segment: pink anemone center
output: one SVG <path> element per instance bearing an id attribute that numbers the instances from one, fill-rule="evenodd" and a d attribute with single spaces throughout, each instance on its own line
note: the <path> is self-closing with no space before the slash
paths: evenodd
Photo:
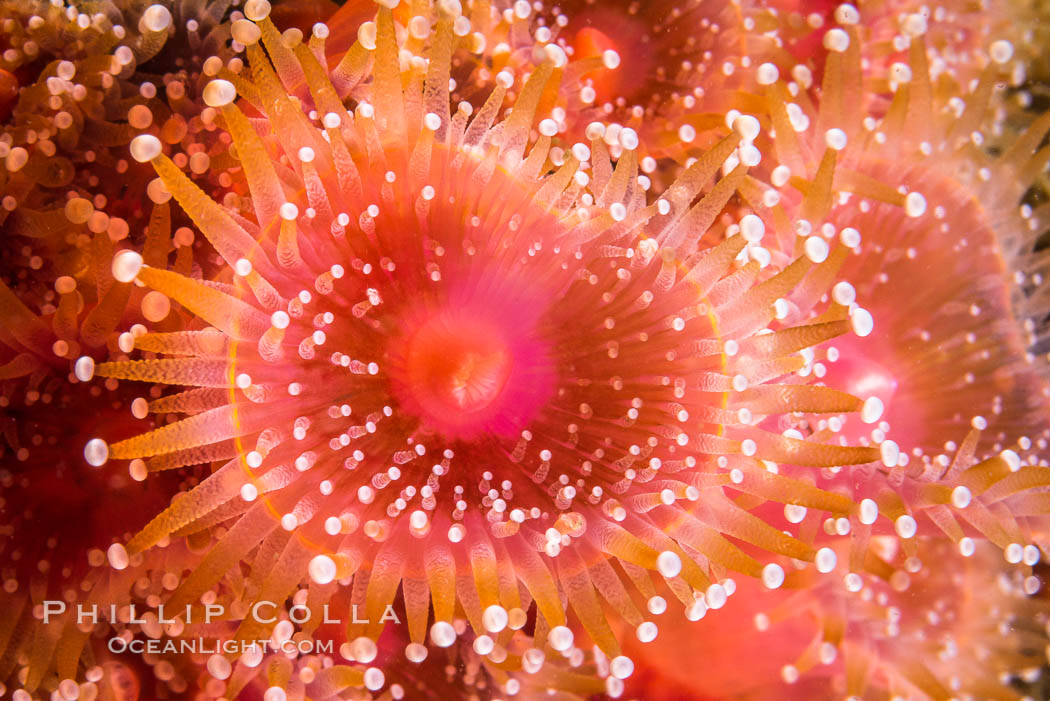
<path id="1" fill-rule="evenodd" d="M 512 363 L 509 350 L 498 329 L 477 320 L 442 316 L 423 325 L 408 342 L 406 365 L 409 383 L 417 389 L 421 402 L 436 410 L 474 414 L 482 412 L 498 399 L 506 384 Z"/>
<path id="2" fill-rule="evenodd" d="M 396 370 L 392 373 L 394 390 L 404 409 L 418 418 L 425 429 L 438 433 L 451 440 L 471 440 L 485 435 L 508 436 L 521 432 L 540 411 L 552 394 L 555 374 L 547 346 L 536 334 L 534 315 L 515 311 L 513 304 L 500 304 L 497 298 L 480 303 L 444 303 L 409 316 L 405 325 L 406 331 L 392 349 Z"/>

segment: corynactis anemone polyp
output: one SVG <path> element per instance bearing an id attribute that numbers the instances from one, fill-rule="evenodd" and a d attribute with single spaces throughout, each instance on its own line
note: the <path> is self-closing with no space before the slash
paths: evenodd
<path id="1" fill-rule="evenodd" d="M 868 307 L 889 335 L 834 341 L 821 350 L 820 372 L 826 380 L 870 397 L 871 410 L 864 420 L 875 425 L 862 440 L 879 444 L 889 479 L 864 480 L 849 487 L 855 499 L 870 496 L 895 515 L 924 512 L 957 541 L 964 536 L 947 510 L 949 506 L 999 546 L 1022 545 L 1041 535 L 1038 529 L 1014 521 L 1004 500 L 1041 486 L 1038 455 L 1030 462 L 1032 483 L 1007 475 L 1023 467 L 1017 454 L 1045 446 L 1045 372 L 1043 360 L 1025 352 L 1031 341 L 1023 327 L 1036 328 L 1045 315 L 1038 298 L 1023 291 L 1044 257 L 1033 249 L 1039 214 L 1021 203 L 1026 187 L 1045 160 L 1036 150 L 1050 120 L 1043 115 L 1024 134 L 1006 142 L 1003 154 L 993 159 L 980 151 L 984 133 L 995 133 L 993 85 L 1012 71 L 1013 46 L 1001 39 L 990 43 L 988 64 L 971 92 L 958 87 L 944 74 L 936 82 L 927 64 L 922 32 L 911 35 L 911 65 L 892 69 L 892 77 L 864 75 L 856 55 L 844 54 L 859 41 L 855 17 L 842 28 L 828 29 L 826 43 L 833 55 L 817 106 L 786 108 L 779 97 L 786 92 L 775 71 L 768 71 L 768 116 L 777 133 L 770 148 L 780 163 L 764 165 L 774 186 L 790 184 L 800 192 L 785 188 L 755 192 L 750 199 L 764 216 L 791 221 L 814 241 L 836 236 L 857 239 L 856 253 L 843 260 L 843 274 L 859 284 L 838 283 L 831 294 L 839 303 Z M 893 86 L 888 108 L 845 109 L 843 100 L 849 83 L 868 80 Z M 964 442 L 963 457 L 954 461 L 939 452 L 966 433 L 970 421 L 985 433 L 980 447 L 976 433 Z M 792 235 L 769 245 L 775 256 L 794 256 L 796 240 Z M 914 292 L 907 286 L 932 266 L 943 273 Z M 973 455 L 988 459 L 973 466 Z M 864 468 L 856 475 L 875 476 Z M 846 435 L 858 430 L 846 424 Z"/>
<path id="2" fill-rule="evenodd" d="M 93 439 L 85 450 L 94 462 L 145 459 L 147 470 L 233 458 L 109 555 L 116 565 L 189 525 L 234 519 L 230 530 L 172 597 L 180 604 L 192 603 L 240 559 L 255 553 L 264 575 L 257 599 L 283 602 L 308 572 L 321 602 L 331 595 L 334 579 L 346 584 L 372 623 L 350 625 L 349 639 L 378 636 L 385 607 L 402 587 L 412 643 L 424 640 L 432 602 L 431 640 L 442 646 L 453 643 L 452 616 L 461 607 L 476 633 L 502 639 L 526 624 L 532 600 L 536 602 L 535 645 L 565 652 L 573 646 L 562 595 L 620 678 L 631 672 L 604 616 L 603 601 L 648 637 L 655 633 L 622 583 L 625 576 L 656 611 L 667 607 L 649 571 L 656 571 L 693 619 L 724 602 L 723 576 L 735 570 L 779 587 L 784 570 L 750 556 L 733 540 L 800 560 L 813 560 L 814 548 L 777 530 L 729 499 L 725 486 L 846 516 L 857 510 L 849 500 L 779 476 L 763 461 L 824 466 L 872 462 L 879 452 L 770 433 L 753 425 L 770 413 L 860 411 L 862 401 L 829 388 L 767 383 L 804 367 L 802 350 L 849 330 L 846 308 L 833 304 L 823 316 L 807 317 L 831 282 L 840 254 L 799 258 L 774 274 L 754 261 L 732 269 L 739 252 L 760 242 L 765 225 L 753 216 L 715 246 L 702 239 L 744 175 L 743 165 L 693 203 L 744 136 L 731 132 L 682 175 L 664 198 L 647 205 L 630 130 L 621 131 L 623 154 L 614 166 L 577 144 L 563 159 L 550 155 L 554 124 L 541 119 L 538 134 L 530 134 L 540 99 L 563 59 L 557 46 L 525 82 L 507 119 L 495 121 L 513 76 L 504 72 L 482 109 L 449 111 L 448 66 L 457 23 L 469 22 L 456 2 L 443 3 L 422 21 L 434 23 L 426 81 L 402 83 L 394 18 L 381 6 L 374 33 L 346 55 L 375 50 L 372 74 L 335 69 L 332 82 L 317 60 L 319 34 L 307 46 L 274 30 L 265 2 L 250 2 L 232 30 L 247 50 L 253 78 L 227 73 L 207 86 L 204 99 L 222 115 L 251 192 L 255 223 L 213 202 L 167 157 L 155 136 L 139 136 L 130 147 L 136 160 L 152 162 L 166 188 L 230 265 L 221 281 L 200 281 L 145 264 L 133 250 L 119 251 L 112 264 L 117 281 L 137 281 L 181 305 L 211 327 L 137 336 L 135 349 L 174 357 L 101 363 L 99 376 L 197 387 L 156 401 L 152 410 L 191 416 L 111 446 Z M 806 321 L 764 335 L 785 297 Z M 268 118 L 261 132 L 235 102 L 239 93 Z M 370 98 L 348 113 L 338 95 L 370 87 Z M 280 84 L 309 85 L 309 114 Z M 248 620 L 237 637 L 254 640 L 269 626 Z"/>
<path id="3" fill-rule="evenodd" d="M 0 682 L 22 699 L 26 693 L 80 688 L 82 697 L 118 683 L 128 674 L 122 664 L 107 665 L 104 644 L 88 635 L 109 630 L 110 620 L 79 622 L 73 612 L 75 604 L 124 606 L 140 575 L 128 571 L 118 572 L 106 565 L 105 548 L 145 524 L 153 513 L 163 508 L 186 476 L 171 472 L 146 488 L 144 472 L 100 469 L 64 448 L 70 442 L 90 438 L 102 423 L 110 431 L 128 436 L 141 430 L 132 419 L 147 400 L 114 391 L 116 385 L 92 386 L 73 382 L 69 355 L 105 339 L 107 332 L 93 320 L 110 319 L 113 326 L 121 321 L 127 296 L 118 304 L 110 300 L 108 308 L 94 302 L 95 281 L 88 276 L 81 287 L 71 276 L 59 277 L 50 293 L 36 297 L 39 281 L 30 277 L 19 285 L 19 295 L 0 280 L 0 292 L 5 323 L 0 342 L 0 417 L 3 439 L 0 443 L 0 516 L 0 575 L 3 581 L 0 604 L 5 614 L 0 630 Z M 67 611 L 45 618 L 45 601 L 66 603 Z M 59 234 L 81 229 L 58 212 L 64 225 L 52 224 Z M 86 417 L 73 431 L 65 421 L 71 414 Z M 175 559 L 175 547 L 166 554 Z M 92 361 L 85 357 L 79 368 Z"/>
<path id="4" fill-rule="evenodd" d="M 143 106 L 155 98 L 156 86 L 135 70 L 137 61 L 149 60 L 165 43 L 172 28 L 170 11 L 160 5 L 90 14 L 48 3 L 2 4 L 0 14 L 10 49 L 2 56 L 26 81 L 12 119 L 0 137 L 3 243 L 3 271 L 0 283 L 0 415 L 3 421 L 0 521 L 3 627 L 0 631 L 0 680 L 19 700 L 41 693 L 109 698 L 139 687 L 138 676 L 122 663 L 112 662 L 100 636 L 127 621 L 126 608 L 142 573 L 106 567 L 105 548 L 144 525 L 183 484 L 195 484 L 191 475 L 172 473 L 147 486 L 137 463 L 129 471 L 102 469 L 63 449 L 68 441 L 97 435 L 97 423 L 126 436 L 143 430 L 133 421 L 146 415 L 142 388 L 78 385 L 70 367 L 79 355 L 122 357 L 115 329 L 142 320 L 171 323 L 166 306 L 154 304 L 147 292 L 113 280 L 110 270 L 114 242 L 128 238 L 155 264 L 163 265 L 174 242 L 166 195 L 158 198 L 152 213 L 142 211 L 143 192 L 159 196 L 158 188 L 122 178 L 128 168 L 127 144 L 137 131 L 154 125 L 168 138 L 181 116 Z M 75 604 L 116 606 L 120 620 L 77 621 Z M 175 232 L 176 268 L 189 272 L 193 264 L 190 229 Z M 159 572 L 181 558 L 178 546 L 148 558 L 147 572 Z M 45 600 L 66 602 L 67 612 L 44 617 Z M 182 679 L 157 674 L 163 686 L 178 690 Z M 182 81 L 169 79 L 168 98 L 181 96 Z M 70 416 L 82 417 L 74 430 L 67 423 Z M 194 19 L 185 25 L 190 34 L 199 26 Z M 94 361 L 84 356 L 76 372 Z M 141 687 L 153 689 L 150 679 L 142 678 Z M 121 21 L 139 29 L 125 31 Z"/>
<path id="5" fill-rule="evenodd" d="M 844 276 L 860 285 L 837 284 L 831 296 L 843 304 L 861 303 L 876 318 L 879 338 L 837 339 L 820 351 L 820 375 L 872 399 L 864 416 L 871 441 L 881 445 L 885 469 L 824 470 L 820 484 L 866 502 L 860 523 L 839 523 L 789 505 L 784 518 L 804 533 L 851 534 L 851 547 L 818 559 L 818 570 L 841 573 L 819 584 L 792 577 L 801 592 L 777 612 L 789 616 L 814 598 L 834 594 L 817 603 L 819 630 L 797 642 L 813 641 L 782 674 L 789 683 L 818 664 L 845 664 L 837 692 L 876 697 L 876 688 L 910 698 L 959 696 L 1018 698 L 1023 694 L 998 686 L 1033 674 L 1045 639 L 1024 620 L 1045 617 L 1039 604 L 1025 600 L 1042 586 L 1038 578 L 1012 572 L 1004 588 L 1021 622 L 1008 624 L 998 608 L 953 614 L 945 588 L 987 592 L 978 576 L 950 577 L 973 556 L 985 563 L 973 572 L 998 571 L 1002 565 L 982 537 L 1002 549 L 1009 564 L 1035 565 L 1045 544 L 1045 372 L 1042 359 L 1025 352 L 1044 315 L 1033 274 L 1041 269 L 1043 256 L 1032 250 L 1040 214 L 1021 203 L 1026 189 L 1045 164 L 1045 153 L 1036 153 L 1050 119 L 1043 115 L 1018 137 L 1002 138 L 992 86 L 1017 72 L 1011 43 L 990 40 L 980 80 L 956 85 L 954 74 L 936 76 L 929 66 L 920 25 L 912 24 L 911 63 L 863 74 L 858 53 L 832 60 L 814 108 L 805 97 L 784 105 L 798 87 L 783 84 L 772 65 L 757 66 L 761 82 L 769 86 L 765 103 L 750 103 L 774 127 L 771 147 L 761 149 L 779 159 L 762 163 L 776 189 L 750 191 L 748 200 L 768 219 L 794 221 L 799 230 L 819 238 L 848 237 L 859 244 L 843 263 Z M 909 591 L 910 620 L 886 627 L 876 605 L 884 608 L 888 589 Z M 843 16 L 845 27 L 830 30 L 825 44 L 837 55 L 858 47 L 856 17 Z M 891 88 L 888 95 L 863 103 L 844 101 L 845 91 L 868 81 Z M 871 527 L 880 513 L 893 519 L 897 537 L 872 535 Z M 792 254 L 800 239 L 790 236 L 768 246 Z M 980 147 L 993 138 L 1004 144 L 1001 155 L 991 158 Z M 895 554 L 893 567 L 877 558 L 890 544 Z M 691 658 L 707 656 L 702 642 L 687 649 Z M 981 664 L 959 663 L 975 647 Z M 987 432 L 962 434 L 970 421 Z M 852 605 L 848 591 L 857 591 L 863 606 Z M 953 553 L 938 529 L 958 545 Z M 960 655 L 959 639 L 974 641 Z"/>
<path id="6" fill-rule="evenodd" d="M 202 6 L 200 19 L 181 17 L 182 25 L 174 26 L 171 11 L 161 5 L 109 8 L 104 12 L 85 12 L 48 3 L 18 4 L 7 2 L 0 5 L 0 16 L 18 51 L 5 52 L 4 60 L 20 66 L 28 75 L 13 115 L 0 138 L 2 204 L 0 219 L 4 226 L 4 265 L 13 279 L 11 286 L 25 303 L 36 309 L 38 298 L 59 292 L 67 302 L 55 322 L 65 324 L 58 336 L 69 347 L 57 355 L 76 359 L 85 344 L 93 350 L 105 346 L 129 299 L 129 286 L 109 284 L 108 261 L 112 256 L 112 241 L 129 238 L 131 243 L 149 250 L 154 260 L 166 258 L 172 245 L 165 205 L 157 210 L 155 222 L 141 205 L 160 194 L 158 188 L 136 172 L 146 168 L 129 162 L 127 143 L 144 129 L 159 134 L 169 143 L 179 143 L 192 128 L 193 102 L 187 98 L 187 72 L 153 76 L 142 73 L 141 64 L 152 60 L 174 34 L 192 47 L 214 47 L 224 39 L 221 32 L 210 32 L 215 21 Z M 189 228 L 173 241 L 188 272 L 191 265 Z M 67 310 L 72 299 L 89 308 L 87 318 L 76 318 L 80 309 Z M 196 165 L 207 156 L 190 151 Z M 81 323 L 81 338 L 73 338 L 76 324 Z M 190 7 L 175 7 L 177 16 Z"/>
<path id="7" fill-rule="evenodd" d="M 753 80 L 752 63 L 759 57 L 775 53 L 772 40 L 758 32 L 747 3 L 700 0 L 687 3 L 583 0 L 557 4 L 551 11 L 548 24 L 536 32 L 537 44 L 549 39 L 561 46 L 572 60 L 565 73 L 556 114 L 561 138 L 568 142 L 583 136 L 599 143 L 603 136 L 595 136 L 601 124 L 606 124 L 605 141 L 614 157 L 620 153 L 616 137 L 624 126 L 640 134 L 638 156 L 641 169 L 652 182 L 651 191 L 661 193 L 674 178 L 676 170 L 665 166 L 669 158 L 685 164 L 714 145 L 722 114 L 733 105 L 736 92 Z"/>
<path id="8" fill-rule="evenodd" d="M 673 630 L 666 642 L 637 650 L 647 672 L 636 680 L 661 689 L 685 682 L 697 698 L 767 698 L 790 699 L 829 698 L 866 699 L 1033 698 L 1025 692 L 1039 676 L 1047 640 L 1045 627 L 1050 609 L 1038 593 L 1042 583 L 1027 563 L 1003 567 L 998 550 L 986 542 L 978 545 L 972 558 L 963 558 L 944 540 L 919 538 L 913 555 L 909 555 L 895 536 L 874 536 L 867 573 L 856 575 L 852 589 L 844 586 L 839 576 L 799 580 L 796 587 L 770 593 L 754 591 L 746 581 L 736 596 L 744 601 L 698 624 L 701 634 L 686 639 Z M 732 668 L 741 657 L 762 659 L 749 667 L 754 675 L 713 674 L 702 679 L 680 673 L 683 662 L 701 656 L 717 668 Z M 835 575 L 845 572 L 846 553 L 841 551 Z"/>
<path id="9" fill-rule="evenodd" d="M 558 4 L 563 14 L 554 22 L 560 27 L 560 40 L 577 60 L 600 57 L 609 51 L 629 60 L 611 71 L 593 72 L 582 76 L 581 108 L 592 110 L 590 117 L 597 118 L 615 113 L 625 119 L 629 108 L 639 108 L 633 127 L 642 124 L 641 116 L 659 113 L 670 99 L 694 94 L 693 99 L 704 97 L 705 89 L 731 73 L 735 65 L 722 74 L 723 62 L 732 62 L 734 42 L 742 41 L 740 9 L 726 2 L 651 2 L 645 3 L 628 0 L 609 2 L 583 1 Z"/>

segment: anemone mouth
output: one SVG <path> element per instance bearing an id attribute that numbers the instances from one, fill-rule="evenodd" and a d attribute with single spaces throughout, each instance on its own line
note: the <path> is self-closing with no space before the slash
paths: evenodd
<path id="1" fill-rule="evenodd" d="M 404 410 L 417 418 L 425 429 L 451 440 L 475 440 L 486 435 L 505 437 L 521 431 L 539 412 L 552 394 L 555 373 L 546 344 L 536 334 L 534 324 L 497 304 L 492 309 L 480 304 L 448 304 L 417 310 L 407 316 L 404 332 L 392 343 L 390 351 L 393 361 L 391 376 L 392 390 Z"/>
<path id="2" fill-rule="evenodd" d="M 506 342 L 495 328 L 488 324 L 457 315 L 447 315 L 429 321 L 409 339 L 406 355 L 407 380 L 436 408 L 462 412 L 468 415 L 484 412 L 500 395 L 505 387 L 511 367 L 512 359 Z"/>

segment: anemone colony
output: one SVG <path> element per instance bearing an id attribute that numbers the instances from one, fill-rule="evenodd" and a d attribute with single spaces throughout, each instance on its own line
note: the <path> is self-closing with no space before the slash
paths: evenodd
<path id="1" fill-rule="evenodd" d="M 1050 610 L 1042 585 L 1050 497 L 1045 208 L 1049 154 L 1040 3 L 761 1 L 350 0 L 345 4 L 204 0 L 158 3 L 0 2 L 0 418 L 0 694 L 15 699 L 147 699 L 1020 698 L 1043 697 Z"/>

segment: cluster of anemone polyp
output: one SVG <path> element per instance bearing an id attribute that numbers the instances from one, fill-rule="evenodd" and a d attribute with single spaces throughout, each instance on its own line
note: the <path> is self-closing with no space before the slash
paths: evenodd
<path id="1" fill-rule="evenodd" d="M 1050 112 L 1044 112 L 1049 21 L 1038 2 L 717 0 L 272 0 L 0 1 L 0 696 L 18 701 L 533 699 L 1048 699 L 1046 558 L 1050 555 L 1050 258 L 1046 254 Z"/>

